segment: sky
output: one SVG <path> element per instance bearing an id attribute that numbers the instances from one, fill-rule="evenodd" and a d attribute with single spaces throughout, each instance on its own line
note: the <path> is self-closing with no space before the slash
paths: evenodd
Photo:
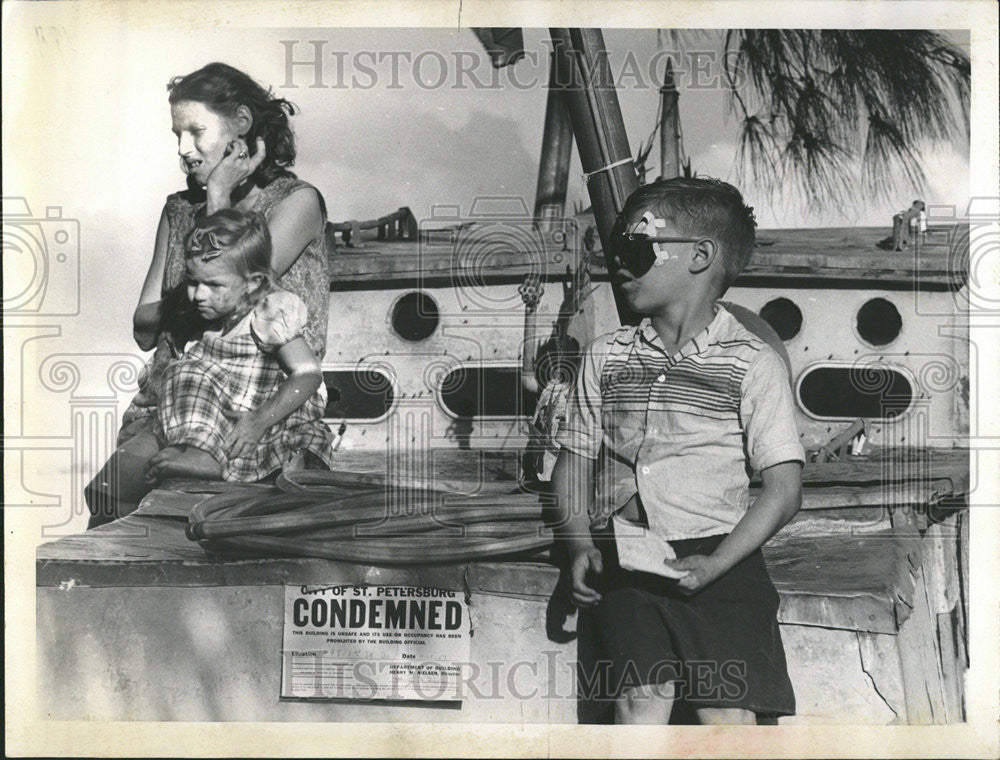
<path id="1" fill-rule="evenodd" d="M 81 316 L 62 326 L 68 343 L 86 339 L 97 350 L 134 351 L 129 322 L 153 248 L 157 220 L 166 195 L 183 187 L 165 89 L 169 79 L 218 59 L 242 69 L 301 108 L 293 121 L 299 157 L 293 170 L 323 193 L 331 220 L 368 219 L 408 205 L 420 220 L 429 216 L 437 204 L 457 204 L 465 214 L 477 196 L 516 196 L 532 207 L 545 109 L 549 44 L 545 28 L 525 28 L 526 57 L 511 69 L 493 70 L 471 29 L 253 28 L 186 26 L 181 18 L 171 25 L 128 26 L 106 16 L 96 19 L 78 15 L 71 24 L 29 25 L 6 24 L 5 41 L 15 40 L 19 66 L 4 66 L 4 159 L 4 196 L 23 196 L 36 218 L 57 206 L 65 218 L 79 219 Z M 697 173 L 732 180 L 737 125 L 727 117 L 724 92 L 711 84 L 718 73 L 718 35 L 709 35 L 675 57 L 685 148 Z M 653 29 L 605 29 L 612 70 L 620 74 L 619 99 L 633 154 L 654 127 L 663 52 L 673 47 Z M 889 225 L 892 213 L 910 203 L 910 197 L 811 214 L 793 204 L 768 209 L 758 188 L 742 186 L 749 203 L 755 207 L 761 227 Z M 968 198 L 968 145 L 934 145 L 927 150 L 928 201 L 964 205 Z M 590 205 L 575 148 L 569 181 L 569 207 Z M 311 61 L 318 50 L 323 66 L 288 66 L 289 61 Z M 700 49 L 703 72 L 695 74 L 690 52 Z M 655 177 L 659 157 L 654 149 L 650 166 Z M 953 34 L 955 41 L 968 47 L 968 35 Z"/>

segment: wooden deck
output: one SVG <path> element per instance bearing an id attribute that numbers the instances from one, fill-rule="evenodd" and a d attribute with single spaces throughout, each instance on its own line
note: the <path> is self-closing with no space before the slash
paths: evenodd
<path id="1" fill-rule="evenodd" d="M 558 591 L 559 571 L 546 553 L 450 564 L 378 566 L 308 558 L 213 556 L 185 537 L 184 528 L 193 505 L 225 485 L 175 481 L 172 490 L 155 490 L 134 515 L 86 533 L 39 546 L 36 562 L 40 629 L 39 651 L 52 714 L 72 719 L 93 713 L 95 698 L 111 718 L 177 719 L 360 720 L 412 719 L 406 708 L 284 703 L 276 699 L 277 659 L 260 659 L 261 671 L 245 669 L 280 636 L 281 589 L 284 584 L 411 585 L 455 589 L 471 599 L 480 623 L 474 641 L 474 658 L 516 662 L 544 650 L 570 670 L 579 656 L 572 632 L 564 628 L 570 607 Z M 822 720 L 848 714 L 863 722 L 897 720 L 910 723 L 942 723 L 963 720 L 962 677 L 966 667 L 967 513 L 961 497 L 968 488 L 968 451 L 886 452 L 866 461 L 805 466 L 803 511 L 764 547 L 765 560 L 780 597 L 779 617 L 793 681 L 806 719 Z M 484 476 L 490 489 L 516 488 L 516 458 L 510 453 L 448 450 L 421 461 L 392 460 L 392 470 L 399 482 L 474 490 Z M 526 720 L 573 722 L 572 707 L 559 700 L 553 703 L 470 703 L 461 710 L 427 710 L 421 720 Z M 359 472 L 387 472 L 386 457 L 372 452 L 342 452 L 340 467 Z M 203 694 L 201 707 L 184 699 L 211 672 L 213 688 Z M 204 612 L 219 629 L 240 631 L 238 636 L 205 639 Z M 149 660 L 144 649 L 152 641 L 167 660 Z M 198 645 L 201 659 L 188 661 L 185 647 Z M 577 719 L 585 720 L 589 706 L 581 702 Z M 160 680 L 168 682 L 170 696 L 159 692 Z"/>
<path id="2" fill-rule="evenodd" d="M 911 569 L 919 535 L 894 529 L 888 510 L 906 510 L 915 517 L 914 526 L 926 528 L 931 507 L 966 492 L 968 485 L 967 451 L 922 452 L 901 468 L 890 453 L 864 462 L 809 464 L 804 468 L 803 510 L 792 524 L 765 546 L 765 557 L 782 599 L 782 621 L 884 633 L 895 632 L 907 616 L 913 591 L 911 576 L 900 568 Z M 59 586 L 71 578 L 84 586 L 151 585 L 247 585 L 279 583 L 286 577 L 322 577 L 330 571 L 331 563 L 320 559 L 282 558 L 225 560 L 211 555 L 185 537 L 183 530 L 189 511 L 218 486 L 191 481 L 175 483 L 175 489 L 154 491 L 134 515 L 99 529 L 42 545 L 38 550 L 37 581 L 40 586 Z M 492 488 L 516 488 L 516 458 L 515 454 L 448 450 L 422 463 L 393 460 L 397 483 L 475 491 L 485 475 Z M 552 594 L 558 574 L 545 553 L 533 557 L 436 567 L 388 568 L 383 571 L 401 575 L 418 572 L 424 581 L 455 587 L 476 567 L 472 577 L 493 578 L 490 591 L 545 599 Z M 386 458 L 378 452 L 344 452 L 340 457 L 341 468 L 355 472 L 386 473 Z M 881 527 L 860 534 L 850 520 L 856 512 L 870 528 L 873 514 L 882 515 Z M 349 563 L 333 563 L 338 571 L 364 578 L 365 569 Z M 506 565 L 499 576 L 493 566 Z M 421 478 L 405 474 L 423 472 Z"/>

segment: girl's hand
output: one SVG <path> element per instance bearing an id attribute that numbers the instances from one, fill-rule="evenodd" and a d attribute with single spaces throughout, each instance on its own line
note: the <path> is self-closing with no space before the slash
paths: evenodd
<path id="1" fill-rule="evenodd" d="M 245 412 L 225 411 L 225 416 L 235 422 L 235 426 L 225 438 L 224 445 L 228 455 L 232 458 L 248 455 L 252 452 L 270 426 L 261 420 L 258 413 L 254 410 Z"/>
<path id="2" fill-rule="evenodd" d="M 229 152 L 214 168 L 208 178 L 206 189 L 210 204 L 215 201 L 222 207 L 227 207 L 233 190 L 251 175 L 262 164 L 266 157 L 266 147 L 263 139 L 258 137 L 256 141 L 256 153 L 250 156 L 246 142 L 242 138 L 238 138 L 230 143 Z M 210 207 L 209 212 L 217 209 Z"/>
<path id="3" fill-rule="evenodd" d="M 728 569 L 711 555 L 692 555 L 682 559 L 664 559 L 664 566 L 676 571 L 686 573 L 677 580 L 677 587 L 683 593 L 690 595 L 700 590 L 718 578 Z"/>

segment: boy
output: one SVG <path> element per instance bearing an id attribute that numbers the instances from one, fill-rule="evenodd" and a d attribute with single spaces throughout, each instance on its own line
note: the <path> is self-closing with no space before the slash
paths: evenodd
<path id="1" fill-rule="evenodd" d="M 603 661 L 610 662 L 616 723 L 667 723 L 675 697 L 686 697 L 702 723 L 755 723 L 756 714 L 793 714 L 794 702 L 776 619 L 778 596 L 765 570 L 760 547 L 797 513 L 801 503 L 801 468 L 805 456 L 795 426 L 787 370 L 776 352 L 716 303 L 748 262 L 754 242 L 755 217 L 735 188 L 716 179 L 676 178 L 643 186 L 630 196 L 616 224 L 611 247 L 613 275 L 630 307 L 645 319 L 595 340 L 584 354 L 566 424 L 558 439 L 562 447 L 552 480 L 561 518 L 559 532 L 568 549 L 571 589 L 575 603 L 590 610 Z M 619 563 L 611 515 L 649 525 L 649 532 L 673 549 L 677 559 L 663 560 L 663 575 L 622 569 Z M 748 507 L 749 473 L 761 472 L 762 494 Z"/>

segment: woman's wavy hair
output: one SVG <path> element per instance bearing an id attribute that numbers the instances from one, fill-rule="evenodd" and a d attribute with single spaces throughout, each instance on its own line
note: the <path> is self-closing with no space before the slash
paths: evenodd
<path id="1" fill-rule="evenodd" d="M 286 99 L 273 97 L 272 91 L 263 87 L 242 71 L 223 63 L 213 62 L 187 75 L 172 78 L 167 86 L 170 105 L 183 101 L 199 102 L 217 114 L 229 118 L 235 117 L 239 105 L 247 106 L 252 116 L 252 125 L 244 139 L 252 151 L 258 136 L 265 140 L 266 158 L 253 174 L 253 181 L 260 188 L 284 174 L 292 174 L 286 168 L 294 164 L 295 156 L 294 136 L 288 118 L 298 112 L 297 107 Z"/>
<path id="2" fill-rule="evenodd" d="M 197 220 L 194 226 L 185 239 L 185 259 L 196 259 L 202 263 L 222 257 L 232 270 L 245 280 L 256 273 L 264 277 L 263 285 L 248 295 L 237 311 L 241 315 L 253 308 L 272 288 L 276 278 L 271 266 L 271 239 L 267 223 L 263 215 L 257 212 L 245 212 L 230 207 Z"/>

